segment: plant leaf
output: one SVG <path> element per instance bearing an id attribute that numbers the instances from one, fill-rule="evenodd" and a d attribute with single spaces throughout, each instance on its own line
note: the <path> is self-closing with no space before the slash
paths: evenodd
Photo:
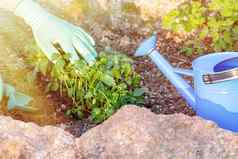
<path id="1" fill-rule="evenodd" d="M 101 81 L 108 86 L 110 86 L 111 87 L 116 85 L 115 81 L 113 77 L 107 74 L 103 74 L 105 75 L 102 75 Z"/>
<path id="2" fill-rule="evenodd" d="M 145 92 L 146 91 L 142 88 L 138 88 L 134 90 L 133 95 L 133 96 L 137 97 L 142 96 Z"/>

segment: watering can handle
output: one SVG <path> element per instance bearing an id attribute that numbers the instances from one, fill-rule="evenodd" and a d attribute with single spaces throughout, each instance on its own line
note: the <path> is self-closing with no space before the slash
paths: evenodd
<path id="1" fill-rule="evenodd" d="M 238 68 L 234 68 L 236 69 L 233 69 L 226 71 L 219 72 L 211 74 L 207 74 L 203 75 L 203 82 L 206 84 L 213 84 L 221 82 L 223 82 L 231 80 L 238 79 Z M 194 73 L 193 75 L 193 70 L 177 68 L 174 68 L 174 72 L 180 75 L 189 76 L 193 77 Z"/>
<path id="2" fill-rule="evenodd" d="M 215 73 L 211 73 L 209 74 L 203 75 L 203 80 L 205 84 L 212 84 L 220 82 L 228 81 L 231 80 L 238 79 L 238 57 L 234 57 L 232 58 L 226 59 L 220 62 L 214 66 L 214 69 L 213 69 Z"/>
<path id="3" fill-rule="evenodd" d="M 227 71 L 218 72 L 216 73 L 203 75 L 203 80 L 205 84 L 213 84 L 221 82 L 223 82 L 231 80 L 238 79 L 238 68 L 233 68 L 235 69 L 231 69 Z"/>

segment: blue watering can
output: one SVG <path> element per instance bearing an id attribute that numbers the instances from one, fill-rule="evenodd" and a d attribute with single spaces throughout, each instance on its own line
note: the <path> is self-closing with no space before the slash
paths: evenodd
<path id="1" fill-rule="evenodd" d="M 173 68 L 169 63 L 159 52 L 156 48 L 157 38 L 156 34 L 150 38 L 144 41 L 141 45 L 136 52 L 135 56 L 143 56 L 148 55 L 161 71 L 176 88 L 179 93 L 187 102 L 199 116 L 208 120 L 211 120 L 215 122 L 222 128 L 237 132 L 238 132 L 238 53 L 234 52 L 230 52 L 216 53 L 203 56 L 196 59 L 192 62 L 192 70 L 183 69 L 177 68 Z M 191 87 L 181 76 L 189 76 L 193 77 L 194 83 L 194 88 Z"/>

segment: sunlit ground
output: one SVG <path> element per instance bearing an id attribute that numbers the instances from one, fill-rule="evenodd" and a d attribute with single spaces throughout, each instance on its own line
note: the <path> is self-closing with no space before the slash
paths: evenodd
<path id="1" fill-rule="evenodd" d="M 30 71 L 26 69 L 26 65 L 22 57 L 24 54 L 23 49 L 27 44 L 31 39 L 32 41 L 31 32 L 25 27 L 21 27 L 21 23 L 16 20 L 14 16 L 5 12 L 0 12 L 0 73 L 4 81 L 5 82 L 14 86 L 17 90 L 26 94 L 30 96 L 34 99 L 29 106 L 34 108 L 34 112 L 27 112 L 16 109 L 10 112 L 7 111 L 5 101 L 1 105 L 0 114 L 10 115 L 16 119 L 27 121 L 33 121 L 39 124 L 54 124 L 56 121 L 56 117 L 53 104 L 51 101 L 47 100 L 46 96 L 37 86 L 34 82 L 27 80 L 29 72 Z"/>
<path id="2" fill-rule="evenodd" d="M 42 125 L 49 124 L 53 124 L 57 122 L 56 115 L 54 105 L 46 96 L 38 87 L 34 82 L 27 80 L 29 72 L 27 68 L 24 59 L 21 57 L 25 56 L 24 49 L 33 39 L 30 28 L 25 25 L 22 20 L 16 18 L 13 14 L 5 12 L 0 10 L 0 73 L 2 77 L 5 82 L 15 86 L 16 90 L 24 93 L 30 96 L 34 99 L 29 106 L 34 108 L 37 111 L 31 112 L 27 112 L 19 110 L 14 110 L 10 112 L 7 111 L 5 102 L 2 102 L 0 110 L 0 114 L 10 115 L 16 119 L 27 121 L 32 121 Z M 85 17 L 83 17 L 83 13 L 86 13 L 89 6 L 88 5 L 87 0 L 74 0 L 70 1 L 58 0 L 41 0 L 41 5 L 45 7 L 53 13 L 57 15 L 73 22 L 81 23 Z"/>

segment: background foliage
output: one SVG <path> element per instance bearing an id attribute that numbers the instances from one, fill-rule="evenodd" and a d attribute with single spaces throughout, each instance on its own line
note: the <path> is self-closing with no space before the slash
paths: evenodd
<path id="1" fill-rule="evenodd" d="M 186 42 L 186 47 L 182 50 L 186 53 L 190 55 L 194 52 L 199 53 L 206 52 L 219 51 L 223 51 L 238 50 L 238 5 L 237 0 L 211 0 L 207 2 L 203 0 L 191 0 L 193 1 L 188 1 L 181 5 L 179 8 L 172 11 L 163 17 L 163 27 L 171 30 L 175 32 L 182 32 L 193 33 L 194 37 Z"/>

